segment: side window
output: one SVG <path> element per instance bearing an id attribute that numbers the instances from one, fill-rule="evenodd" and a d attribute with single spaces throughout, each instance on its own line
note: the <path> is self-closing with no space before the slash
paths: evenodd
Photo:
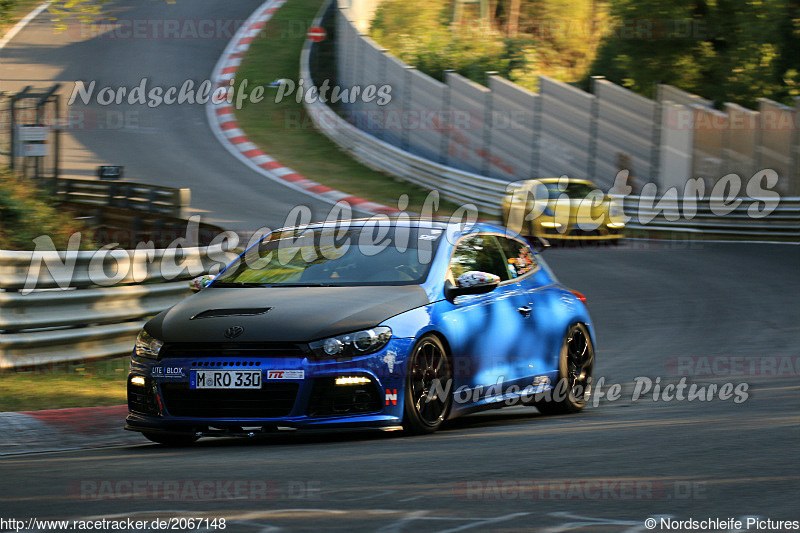
<path id="1" fill-rule="evenodd" d="M 535 255 L 527 244 L 517 240 L 504 237 L 498 237 L 502 249 L 508 264 L 508 268 L 511 278 L 519 277 L 536 268 L 537 265 Z"/>
<path id="2" fill-rule="evenodd" d="M 502 281 L 510 279 L 509 270 L 506 266 L 506 261 L 494 236 L 488 235 L 474 235 L 461 240 L 457 246 L 450 263 L 450 273 L 454 279 L 469 271 L 480 271 L 498 275 Z"/>

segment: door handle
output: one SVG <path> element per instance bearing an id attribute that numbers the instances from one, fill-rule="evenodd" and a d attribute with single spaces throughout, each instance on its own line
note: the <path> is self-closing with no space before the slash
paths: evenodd
<path id="1" fill-rule="evenodd" d="M 522 318 L 526 318 L 530 317 L 532 309 L 528 306 L 522 306 L 517 309 L 519 313 L 524 317 Z"/>

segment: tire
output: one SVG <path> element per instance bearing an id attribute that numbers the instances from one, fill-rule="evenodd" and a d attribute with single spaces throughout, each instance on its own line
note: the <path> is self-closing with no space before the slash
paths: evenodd
<path id="1" fill-rule="evenodd" d="M 585 325 L 578 323 L 570 327 L 562 343 L 559 358 L 558 378 L 553 390 L 541 395 L 541 399 L 535 397 L 532 403 L 542 414 L 546 415 L 576 413 L 583 409 L 586 404 L 591 390 L 590 381 L 592 377 L 594 362 L 594 350 L 590 335 Z"/>
<path id="2" fill-rule="evenodd" d="M 181 447 L 188 446 L 198 440 L 198 437 L 190 433 L 184 434 L 156 433 L 142 432 L 143 436 L 153 442 L 167 446 L 174 447 Z"/>
<path id="3" fill-rule="evenodd" d="M 451 405 L 452 394 L 451 390 L 453 377 L 450 359 L 441 341 L 434 335 L 429 334 L 422 337 L 414 347 L 409 358 L 408 370 L 405 387 L 403 425 L 405 432 L 411 434 L 428 434 L 437 431 L 446 417 Z M 439 391 L 446 391 L 446 397 L 440 397 Z M 427 400 L 432 388 L 434 396 Z M 439 379 L 439 386 L 435 386 L 435 379 Z"/>

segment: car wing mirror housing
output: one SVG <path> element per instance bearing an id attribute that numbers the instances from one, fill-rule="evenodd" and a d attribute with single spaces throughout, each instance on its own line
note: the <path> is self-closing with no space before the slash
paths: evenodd
<path id="1" fill-rule="evenodd" d="M 195 293 L 200 291 L 207 287 L 214 279 L 214 277 L 206 275 L 196 277 L 189 282 L 189 288 Z"/>
<path id="2" fill-rule="evenodd" d="M 456 279 L 455 285 L 448 281 L 445 286 L 445 297 L 452 302 L 457 296 L 476 294 L 483 294 L 493 291 L 498 285 L 500 281 L 499 276 L 481 271 L 470 271 L 463 274 Z"/>
<path id="3" fill-rule="evenodd" d="M 541 253 L 551 246 L 550 242 L 546 239 L 542 237 L 537 236 L 529 237 L 529 243 L 532 247 L 537 253 Z"/>

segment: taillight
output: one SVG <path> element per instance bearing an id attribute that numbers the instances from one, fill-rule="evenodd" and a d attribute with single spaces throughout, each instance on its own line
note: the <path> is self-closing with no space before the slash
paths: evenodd
<path id="1" fill-rule="evenodd" d="M 571 293 L 583 303 L 586 304 L 586 299 L 585 295 L 578 291 L 574 290 L 570 290 Z"/>

